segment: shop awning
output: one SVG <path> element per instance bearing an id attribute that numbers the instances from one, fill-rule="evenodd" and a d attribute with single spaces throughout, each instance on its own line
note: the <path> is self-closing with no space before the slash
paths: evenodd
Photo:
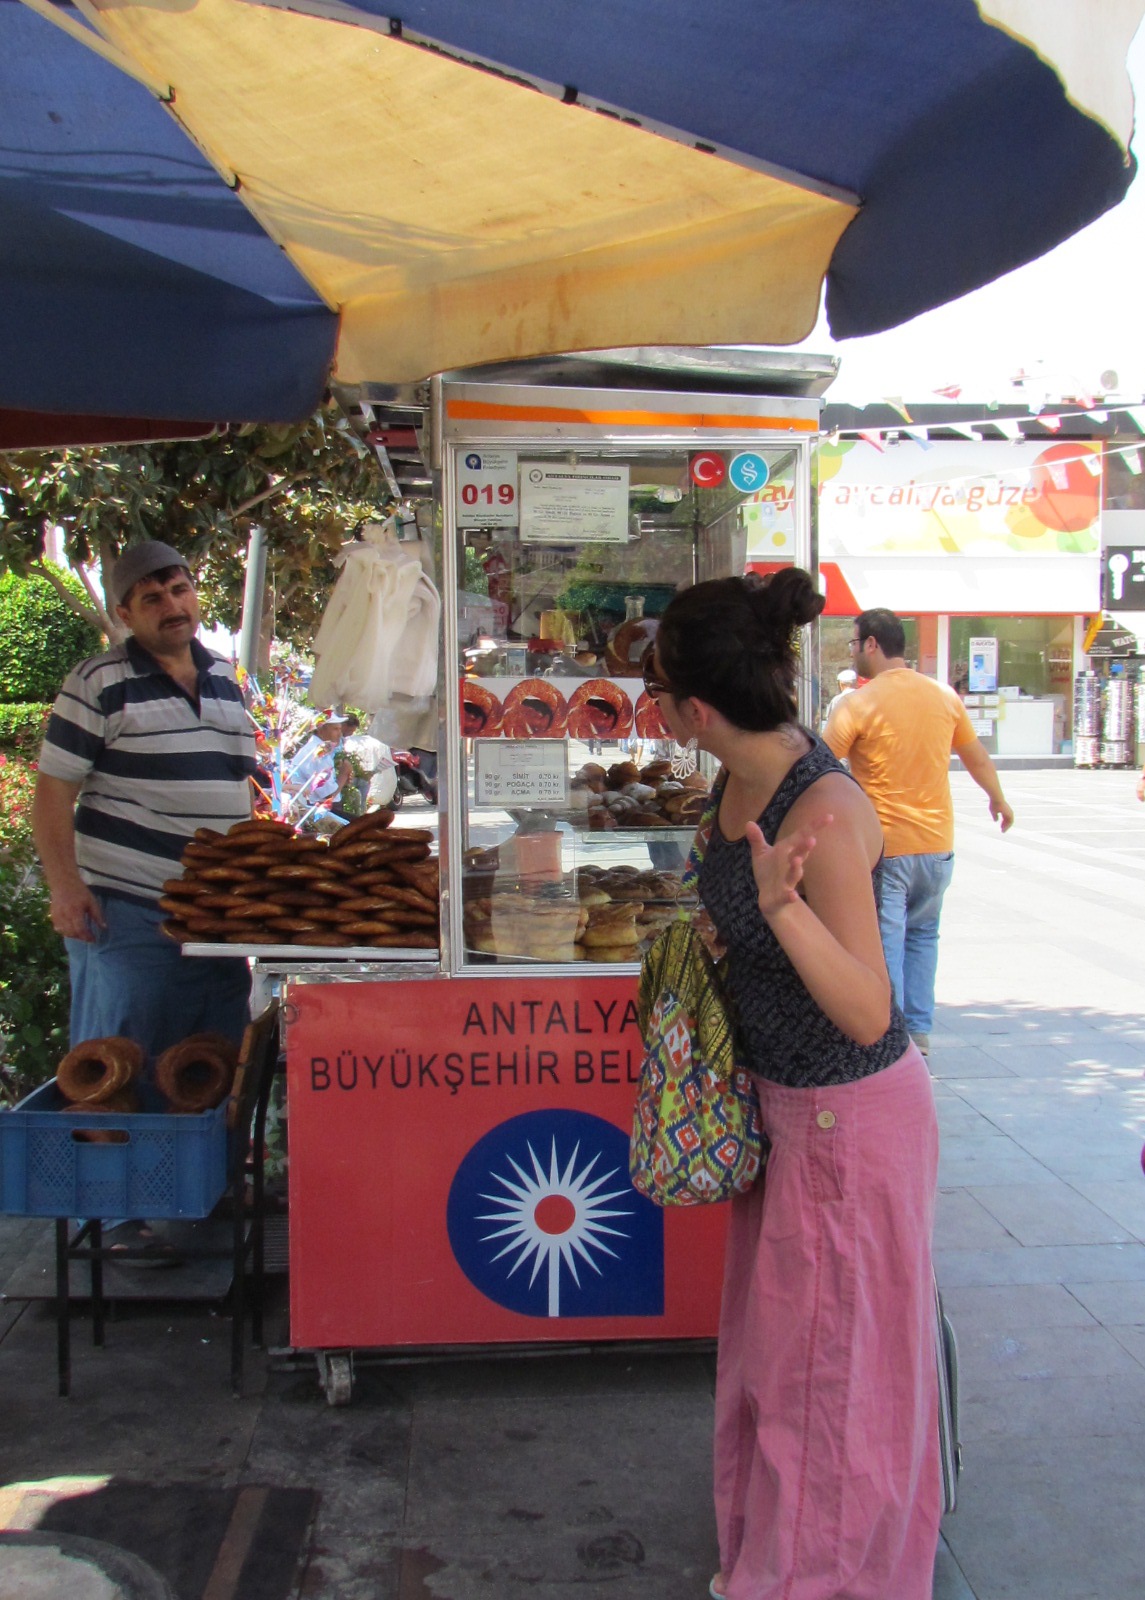
<path id="1" fill-rule="evenodd" d="M 0 1 L 0 406 L 117 415 L 275 420 L 305 416 L 328 380 L 406 383 L 438 370 L 601 346 L 794 343 L 814 326 L 824 276 L 832 331 L 840 338 L 887 328 L 1037 256 L 1118 202 L 1131 180 L 1132 101 L 1123 61 L 1144 0 L 1104 0 L 1099 28 L 1081 0 L 714 0 L 702 8 L 680 0 L 410 0 L 396 22 L 379 1 L 85 0 L 83 15 L 45 0 Z"/>

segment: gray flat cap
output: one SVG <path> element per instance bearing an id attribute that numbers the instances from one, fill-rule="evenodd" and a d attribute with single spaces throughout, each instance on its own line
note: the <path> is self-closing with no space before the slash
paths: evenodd
<path id="1" fill-rule="evenodd" d="M 115 605 L 121 605 L 134 585 L 157 572 L 169 567 L 178 566 L 189 572 L 189 568 L 185 557 L 168 544 L 158 541 L 148 541 L 128 548 L 116 561 L 111 578 L 112 598 Z"/>

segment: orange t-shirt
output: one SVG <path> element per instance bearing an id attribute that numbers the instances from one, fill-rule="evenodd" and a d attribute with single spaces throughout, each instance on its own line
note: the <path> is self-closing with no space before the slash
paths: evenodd
<path id="1" fill-rule="evenodd" d="M 846 695 L 831 715 L 822 736 L 836 756 L 848 759 L 852 773 L 873 804 L 882 826 L 887 856 L 947 852 L 953 849 L 953 810 L 948 778 L 950 753 L 973 742 L 976 736 L 964 706 L 955 691 L 906 667 L 880 672 L 870 683 Z"/>

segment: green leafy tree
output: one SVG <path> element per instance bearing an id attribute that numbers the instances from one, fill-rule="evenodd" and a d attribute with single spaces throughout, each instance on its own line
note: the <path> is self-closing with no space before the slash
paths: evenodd
<path id="1" fill-rule="evenodd" d="M 14 704 L 53 701 L 73 665 L 101 648 L 102 634 L 75 610 L 85 606 L 85 590 L 71 575 L 54 568 L 55 583 L 37 573 L 25 578 L 13 572 L 0 573 L 0 704 Z M 71 599 L 65 599 L 57 586 L 62 587 Z"/>
<path id="2" fill-rule="evenodd" d="M 267 530 L 267 607 L 261 632 L 267 646 L 272 632 L 304 646 L 312 638 L 337 573 L 331 561 L 357 522 L 383 515 L 389 500 L 384 478 L 370 448 L 355 434 L 343 412 L 331 401 L 304 424 L 288 427 L 253 425 L 233 428 L 207 439 L 134 446 L 0 454 L 0 569 L 46 577 L 80 616 L 115 640 L 123 631 L 106 602 L 107 580 L 115 559 L 126 546 L 149 538 L 166 540 L 184 555 L 199 587 L 205 620 L 236 629 L 241 618 L 247 552 L 252 526 L 260 524 Z M 85 593 L 80 599 L 45 558 L 53 526 L 62 529 L 65 557 Z M 100 570 L 102 593 L 87 575 L 89 567 Z"/>
<path id="3" fill-rule="evenodd" d="M 69 983 L 65 945 L 51 925 L 48 890 L 35 866 L 30 816 L 35 777 L 27 762 L 0 754 L 0 1103 L 17 1100 L 51 1076 L 68 1045 Z"/>

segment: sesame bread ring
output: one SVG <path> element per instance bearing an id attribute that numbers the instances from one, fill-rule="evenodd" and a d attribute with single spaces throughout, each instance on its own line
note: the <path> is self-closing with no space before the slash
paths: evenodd
<path id="1" fill-rule="evenodd" d="M 178 943 L 192 942 L 193 936 L 190 929 L 183 924 L 175 921 L 166 921 L 160 924 L 160 931 L 167 937 Z"/>
<path id="2" fill-rule="evenodd" d="M 192 898 L 210 892 L 210 885 L 192 874 L 188 873 L 182 877 L 166 880 L 162 886 L 165 895 L 186 898 Z"/>
<path id="3" fill-rule="evenodd" d="M 501 730 L 503 707 L 497 696 L 483 686 L 471 680 L 463 680 L 460 690 L 461 700 L 461 733 L 463 738 L 493 737 L 499 734 Z"/>
<path id="4" fill-rule="evenodd" d="M 223 843 L 226 836 L 217 830 L 204 826 L 195 830 L 193 841 L 201 845 L 217 846 Z"/>
<path id="5" fill-rule="evenodd" d="M 537 677 L 523 679 L 510 692 L 504 701 L 503 733 L 510 738 L 521 739 L 533 737 L 563 737 L 567 726 L 567 702 L 553 681 Z"/>
<path id="6" fill-rule="evenodd" d="M 631 700 L 616 682 L 607 678 L 594 678 L 580 685 L 570 698 L 568 708 L 568 733 L 577 739 L 619 739 L 627 737 L 632 732 L 633 712 Z"/>
<path id="7" fill-rule="evenodd" d="M 641 739 L 665 739 L 670 737 L 663 721 L 657 699 L 644 690 L 637 699 L 635 710 L 635 731 Z"/>
<path id="8" fill-rule="evenodd" d="M 394 923 L 378 918 L 364 918 L 360 920 L 348 921 L 342 924 L 339 930 L 343 934 L 355 937 L 361 936 L 367 938 L 392 933 L 397 931 Z"/>
<path id="9" fill-rule="evenodd" d="M 224 942 L 239 945 L 253 945 L 278 944 L 283 942 L 282 935 L 273 932 L 264 925 L 252 923 L 246 924 L 240 922 L 231 925 L 236 930 L 224 935 Z"/>
<path id="10" fill-rule="evenodd" d="M 133 1082 L 143 1065 L 144 1053 L 136 1042 L 120 1035 L 86 1041 L 73 1048 L 61 1061 L 56 1074 L 57 1085 L 66 1099 L 77 1104 L 89 1105 L 101 1103 Z"/>
<path id="11" fill-rule="evenodd" d="M 228 839 L 242 838 L 260 834 L 291 838 L 295 836 L 295 830 L 290 824 L 271 818 L 256 818 L 244 820 L 232 825 L 227 834 Z"/>
<path id="12" fill-rule="evenodd" d="M 438 935 L 414 930 L 402 930 L 392 934 L 380 935 L 370 938 L 368 942 L 373 946 L 381 948 L 406 948 L 438 950 L 440 941 Z"/>
<path id="13" fill-rule="evenodd" d="M 180 860 L 185 865 L 195 865 L 202 864 L 211 865 L 220 863 L 225 857 L 225 852 L 221 849 L 209 844 L 198 843 L 192 840 L 185 844 L 182 850 Z"/>
<path id="14" fill-rule="evenodd" d="M 324 866 L 302 860 L 296 861 L 286 860 L 270 866 L 266 870 L 267 879 L 293 880 L 301 883 L 320 880 L 328 876 Z"/>
<path id="15" fill-rule="evenodd" d="M 309 933 L 292 938 L 292 942 L 305 944 L 320 947 L 344 947 L 353 942 L 340 932 L 328 931 L 322 932 Z"/>
<path id="16" fill-rule="evenodd" d="M 226 911 L 225 916 L 230 924 L 248 920 L 256 923 L 267 917 L 279 914 L 280 908 L 276 903 L 268 900 L 242 900 Z M 187 917 L 188 924 L 194 926 L 193 921 Z"/>
<path id="17" fill-rule="evenodd" d="M 222 937 L 234 928 L 234 922 L 227 920 L 226 914 L 216 914 L 212 916 L 195 917 L 187 916 L 182 919 L 194 942 L 209 941 Z"/>
<path id="18" fill-rule="evenodd" d="M 360 839 L 365 836 L 381 833 L 388 829 L 395 816 L 394 812 L 383 809 L 378 811 L 368 813 L 347 824 L 336 833 L 330 841 L 330 849 L 336 851 L 343 849 L 349 843 Z"/>
<path id="19" fill-rule="evenodd" d="M 88 1114 L 96 1113 L 121 1116 L 133 1114 L 139 1110 L 138 1096 L 132 1087 L 128 1086 L 96 1104 L 68 1104 L 61 1109 L 65 1112 Z M 79 1142 L 98 1144 L 103 1143 L 129 1143 L 130 1135 L 123 1129 L 80 1129 L 74 1131 L 72 1137 Z"/>
<path id="20" fill-rule="evenodd" d="M 155 1065 L 155 1082 L 174 1112 L 195 1114 L 218 1106 L 230 1092 L 237 1063 L 237 1048 L 224 1036 L 213 1033 L 191 1036 L 163 1052 Z"/>
<path id="21" fill-rule="evenodd" d="M 237 864 L 221 864 L 198 868 L 198 878 L 205 883 L 224 884 L 246 883 L 255 881 L 256 874 Z"/>

